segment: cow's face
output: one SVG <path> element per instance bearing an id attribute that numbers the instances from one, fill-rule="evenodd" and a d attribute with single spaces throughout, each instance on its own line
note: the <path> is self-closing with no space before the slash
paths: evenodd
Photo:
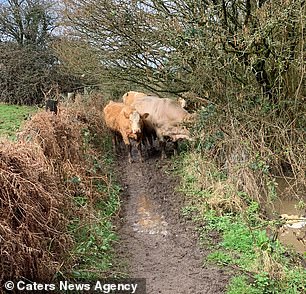
<path id="1" fill-rule="evenodd" d="M 135 134 L 141 133 L 142 123 L 141 117 L 139 113 L 137 111 L 133 111 L 129 116 L 129 121 L 130 119 L 132 133 Z"/>

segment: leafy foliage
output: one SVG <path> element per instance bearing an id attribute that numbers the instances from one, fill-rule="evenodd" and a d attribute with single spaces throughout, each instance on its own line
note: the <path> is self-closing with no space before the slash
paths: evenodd
<path id="1" fill-rule="evenodd" d="M 263 93 L 269 98 L 270 103 L 278 103 L 282 97 L 293 101 L 304 91 L 302 86 L 305 79 L 301 63 L 303 56 L 303 33 L 305 29 L 305 3 L 299 0 L 283 1 L 247 1 L 241 0 L 228 3 L 224 1 L 166 1 L 152 0 L 128 1 L 80 0 L 74 1 L 66 0 L 68 16 L 78 35 L 90 41 L 93 47 L 99 51 L 101 61 L 107 66 L 116 79 L 128 80 L 158 91 L 166 91 L 176 93 L 191 90 L 202 96 L 207 93 L 216 102 L 227 98 L 224 93 L 242 98 L 250 101 Z"/>
<path id="2" fill-rule="evenodd" d="M 48 90 L 56 84 L 60 91 L 66 91 L 75 86 L 78 82 L 75 76 L 61 72 L 57 58 L 51 49 L 50 42 L 52 39 L 52 32 L 56 25 L 55 20 L 56 16 L 51 8 L 51 2 L 39 0 L 31 1 L 27 0 L 23 1 L 17 0 L 0 3 L 0 68 L 1 72 L 0 79 L 0 101 L 15 104 L 27 104 L 29 105 L 41 103 L 44 97 L 42 92 Z"/>
<path id="3" fill-rule="evenodd" d="M 188 205 L 182 211 L 184 216 L 189 217 L 197 224 L 202 245 L 211 249 L 210 254 L 205 258 L 205 262 L 213 262 L 226 267 L 239 270 L 239 275 L 232 278 L 228 287 L 227 293 L 293 293 L 297 294 L 304 293 L 305 289 L 304 281 L 306 272 L 301 263 L 288 254 L 283 246 L 266 229 L 268 223 L 271 228 L 274 222 L 263 219 L 260 209 L 260 204 L 245 192 L 240 191 L 237 187 L 229 188 L 231 179 L 213 171 L 217 168 L 210 162 L 206 161 L 205 157 L 200 157 L 197 150 L 183 155 L 176 162 L 177 170 L 182 179 L 181 190 L 186 194 Z M 241 202 L 236 199 L 237 196 Z"/>

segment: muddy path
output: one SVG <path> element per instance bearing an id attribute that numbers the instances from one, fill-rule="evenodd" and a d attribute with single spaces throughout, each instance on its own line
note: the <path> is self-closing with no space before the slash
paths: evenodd
<path id="1" fill-rule="evenodd" d="M 184 203 L 183 196 L 175 191 L 179 180 L 169 173 L 170 160 L 160 161 L 158 157 L 147 159 L 144 163 L 136 162 L 130 165 L 125 158 L 118 159 L 117 168 L 117 173 L 123 189 L 122 196 L 122 202 L 121 219 L 118 233 L 120 238 L 118 249 L 120 258 L 126 263 L 129 276 L 135 278 L 146 278 L 147 294 L 195 294 L 224 293 L 229 277 L 224 270 L 204 265 L 205 250 L 198 247 L 198 237 L 192 225 L 181 216 L 181 209 Z"/>

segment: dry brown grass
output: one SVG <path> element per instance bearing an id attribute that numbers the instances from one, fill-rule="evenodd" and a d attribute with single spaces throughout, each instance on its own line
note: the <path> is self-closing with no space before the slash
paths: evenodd
<path id="1" fill-rule="evenodd" d="M 196 191 L 200 194 L 202 192 L 206 194 L 201 197 L 195 197 L 200 204 L 201 209 L 203 214 L 208 209 L 213 209 L 217 214 L 221 215 L 227 212 L 234 212 L 239 213 L 245 209 L 246 205 L 243 200 L 238 195 L 236 187 L 236 182 L 233 182 L 231 178 L 220 180 L 220 174 L 213 162 L 198 153 L 191 153 L 189 161 L 194 163 L 184 167 L 184 171 L 188 174 L 193 175 L 194 179 L 192 181 L 192 189 Z"/>
<path id="2" fill-rule="evenodd" d="M 99 136 L 103 136 L 104 126 L 100 112 L 102 108 L 103 100 L 100 96 L 96 96 L 86 102 L 78 102 L 66 107 L 61 107 L 57 116 L 49 112 L 42 111 L 36 114 L 25 126 L 18 136 L 18 142 L 13 143 L 8 141 L 0 142 L 0 241 L 1 247 L 0 282 L 23 277 L 37 281 L 50 281 L 58 270 L 69 267 L 73 262 L 73 258 L 68 258 L 69 251 L 73 245 L 72 237 L 67 233 L 67 224 L 72 215 L 90 215 L 90 212 L 77 210 L 73 201 L 73 195 L 86 195 L 89 199 L 89 203 L 93 203 L 97 199 L 104 196 L 93 187 L 93 181 L 98 177 L 91 172 L 92 158 L 99 156 L 92 146 L 91 142 L 84 142 L 83 130 L 89 131 L 91 139 L 99 140 Z M 103 170 L 98 176 L 104 179 Z M 71 181 L 76 178 L 80 181 Z"/>
<path id="3" fill-rule="evenodd" d="M 306 150 L 305 146 L 306 138 L 305 133 L 302 128 L 295 125 L 295 121 L 286 123 L 286 118 L 254 114 L 254 116 L 246 113 L 231 113 L 224 109 L 217 109 L 215 115 L 199 124 L 204 130 L 196 133 L 203 147 L 211 140 L 213 143 L 211 148 L 201 148 L 204 156 L 210 161 L 214 162 L 218 169 L 226 174 L 229 181 L 236 186 L 236 190 L 247 193 L 249 196 L 261 203 L 266 203 L 272 196 L 270 187 L 275 177 L 282 177 L 286 176 L 293 180 L 291 182 L 295 187 L 295 191 L 297 186 L 302 190 L 306 188 L 306 175 L 305 171 L 306 161 Z M 222 137 L 215 135 L 222 133 Z"/>
<path id="4" fill-rule="evenodd" d="M 66 232 L 67 219 L 60 208 L 69 206 L 67 199 L 60 191 L 57 177 L 40 148 L 36 145 L 22 142 L 14 143 L 6 141 L 0 145 L 0 215 L 1 255 L 0 271 L 1 273 L 0 280 L 15 279 L 22 276 L 34 279 L 50 279 L 60 265 L 65 250 L 71 246 L 72 241 Z"/>
<path id="5" fill-rule="evenodd" d="M 255 266 L 254 271 L 260 274 L 264 271 L 264 272 L 268 273 L 270 278 L 278 281 L 285 280 L 286 278 L 286 274 L 284 265 L 283 265 L 277 261 L 269 251 L 265 250 L 258 250 L 257 255 L 258 253 L 258 261 Z"/>
<path id="6" fill-rule="evenodd" d="M 85 100 L 80 94 L 75 103 L 71 103 L 66 106 L 60 106 L 58 115 L 48 112 L 43 111 L 38 113 L 24 126 L 23 131 L 18 135 L 21 141 L 29 141 L 37 143 L 42 149 L 44 154 L 62 179 L 62 183 L 66 190 L 71 194 L 81 192 L 85 190 L 81 185 L 91 186 L 91 180 L 87 180 L 89 175 L 87 169 L 91 157 L 97 157 L 98 153 L 85 142 L 84 133 L 89 132 L 91 139 L 98 140 L 105 135 L 105 128 L 101 110 L 103 107 L 104 100 L 100 95 L 96 94 Z M 83 184 L 79 185 L 67 180 L 67 179 L 77 178 L 82 179 Z M 86 194 L 91 194 L 87 190 Z"/>
<path id="7" fill-rule="evenodd" d="M 80 147 L 82 143 L 82 136 L 81 132 L 82 124 L 72 117 L 69 111 L 65 108 L 61 108 L 59 114 L 55 115 L 52 113 L 43 111 L 36 114 L 23 128 L 23 132 L 19 134 L 21 140 L 35 142 L 40 145 L 45 156 L 51 160 L 55 164 L 60 162 L 69 160 L 72 163 L 80 162 L 82 155 L 81 149 Z"/>

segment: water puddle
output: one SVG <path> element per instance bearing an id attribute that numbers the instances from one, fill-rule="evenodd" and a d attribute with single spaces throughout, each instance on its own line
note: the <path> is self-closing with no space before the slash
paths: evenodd
<path id="1" fill-rule="evenodd" d="M 284 225 L 280 228 L 278 237 L 281 243 L 287 246 L 293 248 L 297 252 L 302 254 L 306 252 L 306 212 L 305 208 L 298 209 L 299 200 L 293 196 L 298 196 L 305 201 L 305 194 L 303 199 L 302 195 L 306 191 L 300 192 L 302 191 L 297 192 L 292 189 L 291 185 L 293 182 L 287 179 L 283 178 L 278 178 L 277 181 L 278 186 L 277 189 L 278 200 L 274 204 L 274 209 L 280 216 L 284 223 Z"/>
<path id="2" fill-rule="evenodd" d="M 284 221 L 286 222 L 280 230 L 279 233 L 279 240 L 284 244 L 291 247 L 297 252 L 303 254 L 306 250 L 306 218 L 301 218 L 299 219 L 297 215 L 292 215 L 282 214 L 281 216 Z"/>
<path id="3" fill-rule="evenodd" d="M 156 207 L 153 203 L 148 196 L 143 194 L 138 197 L 137 206 L 137 220 L 134 224 L 133 227 L 135 231 L 143 233 L 167 235 L 168 233 L 167 229 L 168 223 L 164 220 L 164 216 L 158 213 Z"/>

